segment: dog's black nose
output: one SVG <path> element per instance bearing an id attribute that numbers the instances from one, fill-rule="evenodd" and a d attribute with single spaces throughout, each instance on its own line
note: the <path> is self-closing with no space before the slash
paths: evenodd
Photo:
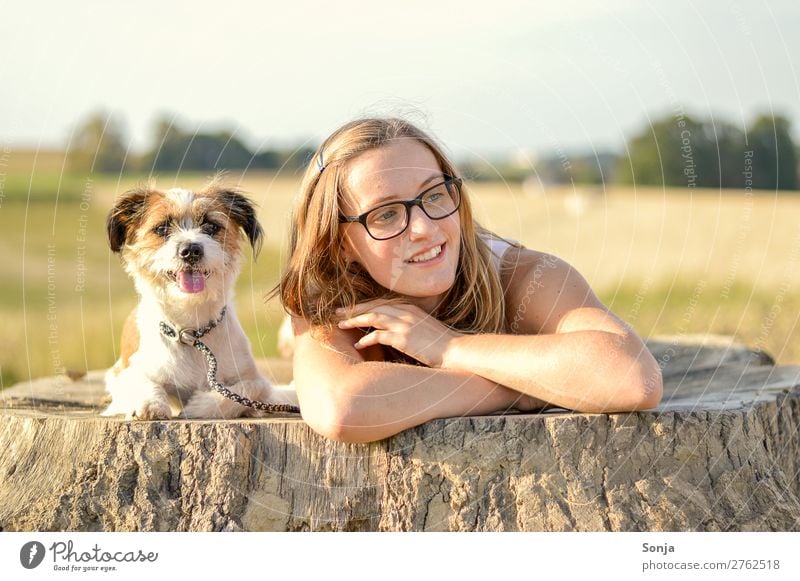
<path id="1" fill-rule="evenodd" d="M 185 261 L 191 264 L 194 264 L 198 262 L 202 259 L 204 254 L 202 245 L 195 243 L 184 243 L 179 247 L 178 252 L 179 256 Z"/>

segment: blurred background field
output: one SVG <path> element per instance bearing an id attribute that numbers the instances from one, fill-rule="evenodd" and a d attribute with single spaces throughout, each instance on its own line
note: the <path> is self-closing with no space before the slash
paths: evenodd
<path id="1" fill-rule="evenodd" d="M 798 263 L 800 259 L 800 197 L 793 192 L 645 188 L 628 186 L 535 186 L 529 182 L 480 181 L 467 183 L 481 222 L 496 233 L 566 259 L 583 273 L 603 301 L 644 336 L 704 333 L 732 335 L 739 341 L 764 350 L 783 363 L 800 362 L 800 346 L 795 339 L 800 309 Z M 85 177 L 63 174 L 63 155 L 57 152 L 21 153 L 7 152 L 0 177 L 0 249 L 5 270 L 0 282 L 0 365 L 3 388 L 21 380 L 59 373 L 63 368 L 79 371 L 109 367 L 116 358 L 122 322 L 137 300 L 131 283 L 106 245 L 104 221 L 115 197 L 145 177 L 134 175 Z M 259 258 L 245 266 L 236 292 L 237 310 L 257 356 L 276 356 L 276 333 L 282 313 L 276 301 L 266 303 L 264 297 L 276 282 L 284 255 L 289 211 L 300 180 L 296 171 L 228 173 L 228 183 L 242 187 L 257 202 L 267 238 Z M 198 187 L 207 180 L 206 172 L 157 175 L 159 187 Z"/>

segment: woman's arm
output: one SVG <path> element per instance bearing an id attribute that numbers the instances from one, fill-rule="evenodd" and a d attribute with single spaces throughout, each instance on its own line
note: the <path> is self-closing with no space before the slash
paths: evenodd
<path id="1" fill-rule="evenodd" d="M 525 249 L 510 249 L 503 262 L 512 270 L 506 304 L 509 324 L 517 335 L 497 337 L 493 342 L 489 336 L 461 336 L 452 341 L 447 351 L 443 368 L 466 369 L 524 393 L 568 409 L 585 412 L 634 411 L 656 407 L 662 398 L 662 380 L 661 369 L 638 335 L 600 302 L 582 275 L 567 263 L 553 256 Z"/>
<path id="2" fill-rule="evenodd" d="M 367 442 L 381 439 L 436 418 L 489 414 L 515 407 L 524 411 L 541 408 L 543 403 L 468 372 L 427 368 L 367 360 L 352 344 L 363 334 L 357 331 L 335 330 L 330 338 L 323 340 L 313 337 L 309 325 L 301 319 L 293 319 L 295 337 L 294 380 L 304 420 L 317 432 L 332 439 L 350 442 Z"/>
<path id="3" fill-rule="evenodd" d="M 359 348 L 381 343 L 392 346 L 434 367 L 477 374 L 489 380 L 560 407 L 585 412 L 634 411 L 658 406 L 662 393 L 661 370 L 636 333 L 601 304 L 581 275 L 567 263 L 555 257 L 525 249 L 510 249 L 503 261 L 513 273 L 510 277 L 506 299 L 507 318 L 513 335 L 462 335 L 447 329 L 436 320 L 410 305 L 375 307 L 365 303 L 365 309 L 343 323 L 344 327 L 371 326 L 377 329 L 359 341 Z"/>

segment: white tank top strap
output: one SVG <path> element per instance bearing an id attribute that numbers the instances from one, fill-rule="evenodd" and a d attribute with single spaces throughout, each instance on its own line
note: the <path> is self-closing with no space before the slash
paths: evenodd
<path id="1" fill-rule="evenodd" d="M 499 272 L 504 254 L 511 246 L 511 244 L 505 240 L 497 238 L 487 237 L 483 237 L 483 239 L 488 245 L 490 249 L 492 261 L 497 271 Z"/>

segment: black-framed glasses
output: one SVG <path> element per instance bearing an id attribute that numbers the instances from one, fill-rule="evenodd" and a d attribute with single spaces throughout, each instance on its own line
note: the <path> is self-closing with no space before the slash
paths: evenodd
<path id="1" fill-rule="evenodd" d="M 427 189 L 411 200 L 386 203 L 370 210 L 358 216 L 340 216 L 340 223 L 357 222 L 361 223 L 373 239 L 380 240 L 386 240 L 400 235 L 406 230 L 410 221 L 410 211 L 416 205 L 432 220 L 439 220 L 447 217 L 458 211 L 461 201 L 461 194 L 462 178 L 445 176 L 446 180 Z"/>

